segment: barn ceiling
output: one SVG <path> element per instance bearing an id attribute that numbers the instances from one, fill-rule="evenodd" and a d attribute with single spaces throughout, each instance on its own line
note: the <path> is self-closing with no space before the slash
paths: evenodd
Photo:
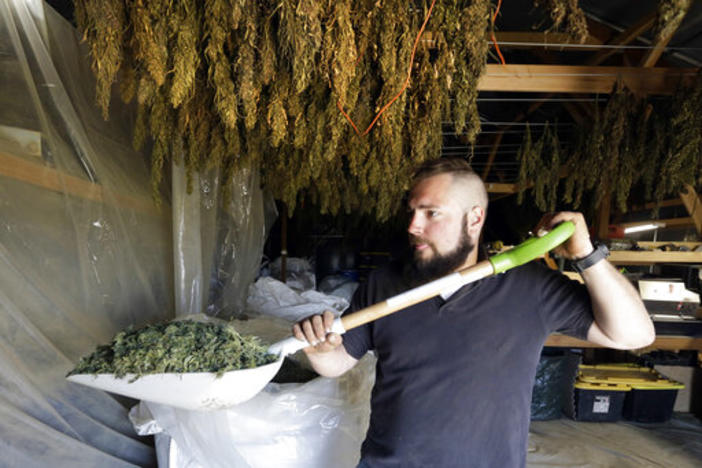
<path id="1" fill-rule="evenodd" d="M 592 122 L 594 107 L 603 107 L 617 79 L 621 79 L 637 95 L 647 95 L 654 100 L 671 94 L 680 78 L 689 78 L 702 64 L 702 2 L 695 0 L 680 25 L 663 38 L 655 39 L 652 29 L 659 4 L 658 0 L 581 0 L 579 4 L 586 14 L 589 35 L 583 44 L 574 43 L 561 33 L 548 31 L 550 23 L 543 10 L 534 7 L 534 0 L 512 0 L 503 2 L 495 21 L 496 38 L 491 44 L 488 66 L 479 87 L 478 107 L 482 128 L 475 145 L 471 146 L 466 136 L 454 133 L 447 121 L 443 140 L 442 155 L 466 156 L 488 184 L 493 198 L 509 196 L 516 191 L 520 164 L 517 156 L 528 125 L 535 138 L 546 125 L 556 132 L 565 152 L 574 144 L 573 137 L 577 129 Z M 51 0 L 49 4 L 72 21 L 72 2 Z M 424 41 L 431 44 L 431 30 Z"/>

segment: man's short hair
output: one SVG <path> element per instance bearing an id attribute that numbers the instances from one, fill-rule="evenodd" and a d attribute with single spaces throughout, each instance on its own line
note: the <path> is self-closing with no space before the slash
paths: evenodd
<path id="1" fill-rule="evenodd" d="M 465 159 L 456 157 L 446 157 L 425 161 L 415 171 L 413 177 L 413 185 L 424 179 L 438 175 L 448 173 L 456 175 L 469 174 L 475 174 L 474 170 Z"/>
<path id="2" fill-rule="evenodd" d="M 411 188 L 413 188 L 420 182 L 425 179 L 442 174 L 451 174 L 455 181 L 462 183 L 462 185 L 475 199 L 474 201 L 485 210 L 487 210 L 488 198 L 487 192 L 481 178 L 475 172 L 470 165 L 465 159 L 457 157 L 445 157 L 427 161 L 420 165 L 415 171 L 412 180 Z M 468 206 L 465 208 L 469 209 L 472 207 Z"/>

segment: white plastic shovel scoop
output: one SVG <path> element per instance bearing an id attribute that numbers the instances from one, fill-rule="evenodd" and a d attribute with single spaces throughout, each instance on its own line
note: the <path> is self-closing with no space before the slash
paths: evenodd
<path id="1" fill-rule="evenodd" d="M 278 372 L 285 356 L 308 346 L 307 342 L 290 337 L 270 346 L 268 351 L 279 356 L 278 361 L 255 368 L 230 371 L 217 378 L 215 373 L 152 374 L 142 376 L 132 382 L 134 376 L 129 374 L 118 379 L 112 374 L 78 374 L 67 377 L 69 381 L 138 399 L 193 410 L 212 410 L 230 407 L 248 400 L 257 394 Z M 559 225 L 543 237 L 530 239 L 511 249 L 464 269 L 335 320 L 332 331 L 341 334 L 348 330 L 378 319 L 433 297 L 446 290 L 454 290 L 464 285 L 526 263 L 540 256 L 559 245 L 570 237 L 574 231 L 574 226 L 570 221 Z"/>

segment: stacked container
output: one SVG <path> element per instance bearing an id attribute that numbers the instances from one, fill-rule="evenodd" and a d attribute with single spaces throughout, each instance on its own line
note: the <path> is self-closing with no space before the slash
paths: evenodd
<path id="1" fill-rule="evenodd" d="M 684 388 L 683 384 L 666 378 L 652 369 L 631 364 L 616 364 L 584 365 L 580 364 L 574 390 L 573 408 L 570 414 L 575 419 L 585 421 L 615 421 L 621 418 L 647 423 L 664 422 L 670 419 L 678 390 Z"/>

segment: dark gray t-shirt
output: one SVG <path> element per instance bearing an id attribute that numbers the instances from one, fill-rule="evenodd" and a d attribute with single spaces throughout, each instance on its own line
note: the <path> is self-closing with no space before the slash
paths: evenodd
<path id="1" fill-rule="evenodd" d="M 436 297 L 347 332 L 344 336 L 345 350 L 355 358 L 360 358 L 369 350 L 375 350 L 378 360 L 371 402 L 371 424 L 362 448 L 362 458 L 370 467 L 525 467 L 532 386 L 543 343 L 551 332 L 557 331 L 584 339 L 593 320 L 589 296 L 584 286 L 534 262 L 498 275 L 464 286 L 446 300 Z M 368 306 L 409 289 L 398 264 L 393 264 L 374 272 L 355 294 L 350 311 Z"/>

